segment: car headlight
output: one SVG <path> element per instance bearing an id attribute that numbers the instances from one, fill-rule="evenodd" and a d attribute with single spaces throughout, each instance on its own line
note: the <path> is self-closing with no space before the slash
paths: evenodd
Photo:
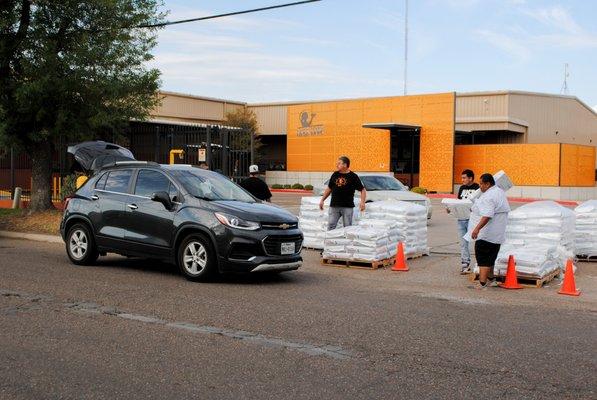
<path id="1" fill-rule="evenodd" d="M 252 221 L 248 221 L 233 215 L 221 213 L 216 212 L 215 215 L 219 222 L 226 226 L 233 228 L 245 230 L 256 230 L 260 228 L 260 224 L 256 222 Z"/>

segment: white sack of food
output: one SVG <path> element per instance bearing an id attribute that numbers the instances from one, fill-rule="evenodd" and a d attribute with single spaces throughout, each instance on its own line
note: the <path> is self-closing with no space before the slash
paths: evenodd
<path id="1" fill-rule="evenodd" d="M 469 219 L 471 211 L 472 201 L 465 199 L 445 198 L 440 202 L 450 211 L 450 215 L 459 220 Z"/>
<path id="2" fill-rule="evenodd" d="M 575 253 L 580 256 L 587 257 L 593 257 L 597 256 L 597 200 L 588 200 L 577 206 L 574 211 L 576 216 L 575 235 Z"/>

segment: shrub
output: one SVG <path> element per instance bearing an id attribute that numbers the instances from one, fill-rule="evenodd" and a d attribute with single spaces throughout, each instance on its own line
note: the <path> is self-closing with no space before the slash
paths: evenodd
<path id="1" fill-rule="evenodd" d="M 304 186 L 304 189 L 307 190 L 313 190 L 313 186 L 309 184 L 308 184 Z"/>
<path id="2" fill-rule="evenodd" d="M 63 178 L 60 189 L 60 198 L 63 202 L 65 198 L 73 195 L 77 191 L 76 184 L 77 176 L 74 174 L 68 175 Z"/>
<path id="3" fill-rule="evenodd" d="M 279 184 L 274 184 L 270 187 L 273 189 L 282 189 L 283 187 L 283 185 Z"/>
<path id="4" fill-rule="evenodd" d="M 296 183 L 292 185 L 292 189 L 304 189 L 304 186 L 303 185 L 299 183 Z"/>
<path id="5" fill-rule="evenodd" d="M 291 189 L 291 185 L 290 184 L 286 184 L 282 187 L 285 189 Z"/>
<path id="6" fill-rule="evenodd" d="M 412 192 L 425 195 L 425 194 L 429 193 L 428 192 L 426 188 L 418 187 L 413 187 L 411 190 Z"/>

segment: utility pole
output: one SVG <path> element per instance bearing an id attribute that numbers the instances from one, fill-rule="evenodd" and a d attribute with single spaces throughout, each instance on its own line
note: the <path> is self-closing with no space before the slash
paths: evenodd
<path id="1" fill-rule="evenodd" d="M 408 94 L 407 93 L 407 74 L 408 52 L 408 0 L 405 0 L 405 20 L 404 43 L 404 95 Z"/>

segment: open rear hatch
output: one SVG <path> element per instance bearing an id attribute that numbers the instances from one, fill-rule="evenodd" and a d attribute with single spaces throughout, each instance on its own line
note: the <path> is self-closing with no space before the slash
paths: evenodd
<path id="1" fill-rule="evenodd" d="M 103 141 L 88 141 L 73 146 L 69 146 L 67 152 L 72 155 L 84 171 L 90 174 L 95 172 L 105 166 L 113 164 L 118 161 L 136 161 L 131 151 L 121 146 Z"/>

